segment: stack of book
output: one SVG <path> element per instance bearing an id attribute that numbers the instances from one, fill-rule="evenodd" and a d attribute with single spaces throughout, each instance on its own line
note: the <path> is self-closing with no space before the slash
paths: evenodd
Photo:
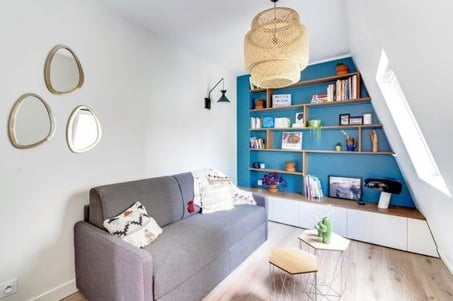
<path id="1" fill-rule="evenodd" d="M 359 98 L 358 83 L 358 79 L 357 75 L 355 75 L 343 80 L 337 80 L 335 84 L 335 101 L 342 101 L 353 100 Z M 332 85 L 328 85 L 328 95 L 329 95 L 329 90 L 332 91 Z M 332 95 L 333 93 L 334 92 L 330 92 Z M 329 96 L 328 96 L 328 100 L 329 100 Z"/>
<path id="2" fill-rule="evenodd" d="M 315 176 L 310 175 L 306 175 L 304 178 L 304 192 L 305 196 L 309 199 L 320 199 L 324 197 L 322 189 L 320 180 Z"/>
<path id="3" fill-rule="evenodd" d="M 263 138 L 257 137 L 250 137 L 250 148 L 253 149 L 265 149 L 265 142 Z"/>

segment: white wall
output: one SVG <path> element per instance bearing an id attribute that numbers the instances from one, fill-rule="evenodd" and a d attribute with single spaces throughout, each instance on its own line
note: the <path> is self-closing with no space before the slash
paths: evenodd
<path id="1" fill-rule="evenodd" d="M 0 51 L 0 121 L 0 214 L 0 227 L 2 235 L 0 242 L 0 283 L 18 277 L 18 293 L 1 300 L 56 300 L 74 290 L 73 224 L 82 218 L 82 208 L 88 201 L 88 189 L 96 185 L 182 171 L 203 166 L 220 168 L 235 176 L 235 103 L 234 78 L 217 67 L 156 40 L 147 33 L 128 24 L 91 0 L 40 0 L 2 0 L 0 4 L 0 36 L 2 40 Z M 36 92 L 50 104 L 57 122 L 56 134 L 52 140 L 34 149 L 22 150 L 13 148 L 8 140 L 6 125 L 9 112 L 16 99 L 25 92 Z M 83 66 L 86 78 L 84 86 L 77 92 L 64 96 L 52 95 L 46 90 L 43 77 L 44 61 L 49 50 L 59 42 L 70 46 L 78 56 Z M 73 108 L 83 103 L 92 108 L 100 119 L 104 135 L 99 144 L 91 151 L 80 154 L 71 153 L 65 143 L 66 121 Z M 225 76 L 229 96 L 233 103 L 225 106 L 215 103 L 211 111 L 203 110 L 203 100 L 209 84 L 213 84 L 221 76 Z"/>
<path id="2" fill-rule="evenodd" d="M 429 1 L 393 0 L 374 1 L 370 0 L 359 1 L 347 0 L 351 52 L 357 65 L 363 76 L 368 90 L 373 99 L 373 104 L 386 132 L 387 137 L 398 156 L 397 161 L 413 194 L 417 207 L 426 217 L 433 233 L 442 258 L 453 273 L 453 244 L 448 229 L 453 229 L 453 220 L 451 216 L 453 209 L 453 200 L 418 178 L 403 145 L 375 80 L 376 71 L 381 49 L 385 49 L 392 67 L 396 73 L 416 118 L 450 191 L 453 192 L 453 145 L 451 141 L 451 125 L 453 106 L 451 94 L 453 58 L 453 36 L 450 31 L 453 27 L 453 2 L 446 0 Z"/>

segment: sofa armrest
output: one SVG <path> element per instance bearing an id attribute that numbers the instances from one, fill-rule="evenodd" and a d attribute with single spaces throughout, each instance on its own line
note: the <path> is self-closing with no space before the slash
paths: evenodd
<path id="1" fill-rule="evenodd" d="M 257 205 L 261 206 L 265 208 L 269 207 L 267 205 L 267 201 L 265 196 L 259 194 L 253 193 L 253 197 Z"/>
<path id="2" fill-rule="evenodd" d="M 153 279 L 152 256 L 146 251 L 133 246 L 99 228 L 86 222 L 82 221 L 75 224 L 74 231 L 76 281 L 77 287 L 87 299 L 91 301 L 102 300 L 108 300 L 115 301 L 126 300 L 149 301 L 153 300 Z"/>

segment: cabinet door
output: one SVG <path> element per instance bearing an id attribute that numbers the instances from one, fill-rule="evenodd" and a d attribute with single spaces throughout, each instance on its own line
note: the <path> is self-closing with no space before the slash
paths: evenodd
<path id="1" fill-rule="evenodd" d="M 407 250 L 407 218 L 384 214 L 361 211 L 351 209 L 347 209 L 347 235 L 349 238 L 403 250 Z"/>
<path id="2" fill-rule="evenodd" d="M 438 257 L 437 248 L 426 221 L 416 219 L 408 218 L 408 251 L 422 254 L 431 256 Z"/>
<path id="3" fill-rule="evenodd" d="M 300 227 L 308 229 L 313 229 L 316 221 L 316 217 L 321 218 L 328 215 L 331 221 L 332 227 L 332 231 L 342 236 L 346 235 L 346 208 L 327 206 L 327 205 L 305 202 L 301 202 L 300 211 Z"/>
<path id="4" fill-rule="evenodd" d="M 277 222 L 300 227 L 299 216 L 299 207 L 301 202 L 299 201 L 290 200 L 276 197 L 268 197 L 269 211 L 268 219 Z"/>

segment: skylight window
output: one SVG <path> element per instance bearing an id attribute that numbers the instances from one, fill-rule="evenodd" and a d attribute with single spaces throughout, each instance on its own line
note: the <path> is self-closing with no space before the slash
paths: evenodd
<path id="1" fill-rule="evenodd" d="M 415 118 L 409 105 L 395 73 L 389 64 L 388 59 L 384 50 L 382 51 L 376 75 L 376 79 L 385 101 L 408 153 L 411 161 L 419 178 L 451 197 L 451 195 L 440 172 Z"/>

